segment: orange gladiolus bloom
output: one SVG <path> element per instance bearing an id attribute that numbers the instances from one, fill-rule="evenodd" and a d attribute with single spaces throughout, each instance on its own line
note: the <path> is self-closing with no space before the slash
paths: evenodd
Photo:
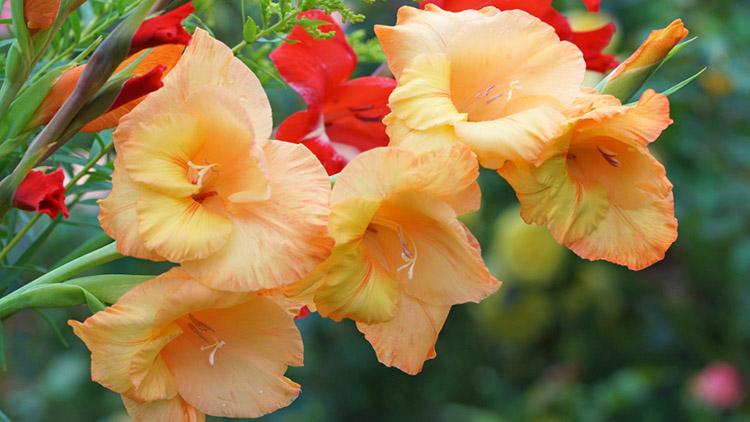
<path id="1" fill-rule="evenodd" d="M 72 93 L 86 65 L 80 65 L 65 72 L 56 82 L 37 110 L 33 120 L 29 123 L 29 127 L 34 127 L 48 123 Z M 166 44 L 155 48 L 145 57 L 141 60 L 134 70 L 134 77 L 144 75 L 159 66 L 164 66 L 163 73 L 169 73 L 179 60 L 185 48 L 182 44 Z M 115 127 L 122 116 L 129 112 L 146 97 L 140 97 L 115 108 L 87 124 L 82 128 L 82 132 L 94 132 Z M 131 56 L 118 67 L 116 72 L 125 68 L 141 56 L 142 51 Z"/>
<path id="2" fill-rule="evenodd" d="M 388 103 L 393 112 L 385 118 L 392 145 L 421 149 L 458 141 L 467 144 L 477 155 L 482 165 L 489 168 L 499 168 L 508 160 L 530 160 L 536 158 L 546 143 L 560 131 L 566 120 L 561 110 L 573 102 L 580 88 L 585 72 L 585 62 L 579 49 L 571 43 L 560 41 L 553 28 L 525 12 L 517 10 L 499 11 L 493 7 L 451 13 L 430 4 L 423 10 L 406 7 L 399 8 L 397 26 L 376 26 L 375 31 L 382 45 L 392 71 L 399 82 Z"/>
<path id="3" fill-rule="evenodd" d="M 663 259 L 665 251 L 677 238 L 677 221 L 674 215 L 672 185 L 666 177 L 665 168 L 648 152 L 648 144 L 654 141 L 670 123 L 668 98 L 649 90 L 633 106 L 623 106 L 615 97 L 584 93 L 570 112 L 572 118 L 566 132 L 551 142 L 536 163 L 510 163 L 498 171 L 514 188 L 521 204 L 521 214 L 527 222 L 547 226 L 554 238 L 584 258 L 605 260 L 639 270 Z"/>
<path id="4" fill-rule="evenodd" d="M 311 294 L 320 314 L 336 320 L 352 318 L 375 349 L 379 360 L 389 366 L 395 366 L 410 374 L 420 373 L 424 361 L 435 356 L 434 346 L 439 332 L 452 305 L 468 302 L 478 302 L 499 288 L 500 283 L 485 268 L 477 241 L 456 217 L 479 208 L 480 192 L 477 183 L 478 165 L 470 150 L 461 145 L 420 154 L 393 147 L 376 148 L 355 157 L 339 175 L 332 194 L 332 211 L 329 229 L 336 242 L 330 257 L 307 279 L 289 289 L 286 293 L 302 297 Z"/>
<path id="5" fill-rule="evenodd" d="M 85 322 L 69 321 L 76 335 L 83 340 L 91 352 L 91 371 L 93 380 L 122 395 L 129 413 L 137 420 L 147 421 L 166 420 L 202 420 L 203 414 L 231 417 L 257 417 L 286 406 L 298 396 L 301 387 L 284 376 L 287 367 L 302 365 L 303 346 L 300 334 L 294 322 L 294 314 L 283 301 L 255 293 L 229 293 L 207 288 L 178 267 L 130 290 L 114 305 L 90 317 Z"/>
<path id="6" fill-rule="evenodd" d="M 301 145 L 269 140 L 272 124 L 270 105 L 259 81 L 243 63 L 235 58 L 228 47 L 199 29 L 180 61 L 167 78 L 163 88 L 153 93 L 122 119 L 113 137 L 117 154 L 111 195 L 100 202 L 100 222 L 105 231 L 118 241 L 118 248 L 124 254 L 149 259 L 182 263 L 183 268 L 211 287 L 234 291 L 250 291 L 278 287 L 304 277 L 329 255 L 331 241 L 326 232 L 330 186 L 326 172 L 312 153 Z"/>

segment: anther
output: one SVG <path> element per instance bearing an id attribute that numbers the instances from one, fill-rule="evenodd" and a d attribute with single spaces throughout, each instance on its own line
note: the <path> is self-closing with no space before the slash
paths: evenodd
<path id="1" fill-rule="evenodd" d="M 605 150 L 598 146 L 597 147 L 597 148 L 601 154 L 604 159 L 612 166 L 615 167 L 619 167 L 621 163 L 620 162 L 616 157 L 616 154 L 612 152 Z"/>
<path id="2" fill-rule="evenodd" d="M 198 165 L 188 160 L 189 171 L 189 175 L 191 174 L 195 176 L 191 178 L 191 183 L 195 184 L 198 188 L 202 188 L 205 177 L 209 171 L 219 164 Z"/>
<path id="3" fill-rule="evenodd" d="M 400 255 L 404 263 L 397 268 L 397 273 L 407 269 L 407 276 L 409 280 L 413 279 L 417 258 L 417 251 L 416 244 L 414 244 L 413 253 L 410 249 L 405 235 L 399 225 L 397 228 L 397 232 L 399 240 L 400 245 L 402 250 Z"/>

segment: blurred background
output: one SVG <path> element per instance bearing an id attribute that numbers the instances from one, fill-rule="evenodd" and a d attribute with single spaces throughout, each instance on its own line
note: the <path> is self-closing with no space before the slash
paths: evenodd
<path id="1" fill-rule="evenodd" d="M 481 174 L 484 202 L 481 212 L 464 219 L 482 243 L 485 256 L 495 275 L 506 282 L 500 292 L 482 303 L 454 307 L 437 343 L 437 359 L 428 362 L 420 376 L 413 377 L 378 364 L 373 351 L 351 322 L 335 324 L 314 314 L 298 322 L 305 340 L 305 368 L 292 368 L 288 375 L 303 386 L 303 393 L 293 405 L 264 418 L 269 421 L 430 420 L 434 421 L 599 420 L 750 420 L 750 402 L 744 393 L 750 386 L 750 86 L 750 2 L 743 0 L 604 0 L 603 13 L 619 25 L 611 50 L 628 56 L 651 31 L 680 16 L 698 40 L 664 67 L 648 85 L 662 91 L 707 66 L 708 70 L 695 82 L 672 97 L 673 126 L 651 148 L 667 168 L 674 190 L 680 237 L 663 262 L 636 273 L 608 263 L 584 261 L 555 243 L 544 229 L 525 225 L 519 217 L 515 198 L 509 186 L 492 172 Z M 9 371 L 0 376 L 0 408 L 17 421 L 118 421 L 127 419 L 118 396 L 90 381 L 88 352 L 64 323 L 70 317 L 85 319 L 85 309 L 45 311 L 49 324 L 32 311 L 20 313 L 5 323 Z M 95 207 L 83 207 L 49 241 L 37 259 L 49 265 L 98 232 Z M 352 5 L 368 18 L 350 29 L 358 31 L 361 75 L 378 66 L 378 53 L 361 40 L 372 36 L 372 23 L 392 24 L 401 1 L 377 1 L 370 5 L 352 0 Z M 230 46 L 242 39 L 237 0 L 203 1 L 200 17 Z M 293 91 L 270 78 L 267 84 L 277 122 L 304 106 Z M 149 273 L 160 268 L 134 260 L 122 260 L 102 272 Z M 569 11 L 574 25 L 585 25 L 588 18 L 577 0 L 554 2 L 562 10 Z"/>

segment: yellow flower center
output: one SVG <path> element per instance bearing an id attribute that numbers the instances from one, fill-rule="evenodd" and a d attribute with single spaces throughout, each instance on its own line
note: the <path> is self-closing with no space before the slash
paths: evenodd
<path id="1" fill-rule="evenodd" d="M 470 97 L 463 100 L 457 99 L 456 104 L 457 109 L 463 113 L 468 113 L 470 121 L 475 121 L 490 120 L 501 116 L 506 106 L 513 98 L 515 92 L 524 89 L 519 80 L 513 80 L 503 89 L 499 89 L 497 84 L 493 83 L 484 88 L 477 91 Z M 503 102 L 498 100 L 504 99 Z"/>
<path id="2" fill-rule="evenodd" d="M 396 233 L 400 250 L 399 255 L 403 263 L 396 268 L 396 272 L 406 271 L 407 278 L 412 281 L 418 257 L 417 244 L 410 238 L 399 223 L 383 218 L 375 217 L 367 230 L 377 236 L 385 233 L 378 230 L 378 226 Z"/>

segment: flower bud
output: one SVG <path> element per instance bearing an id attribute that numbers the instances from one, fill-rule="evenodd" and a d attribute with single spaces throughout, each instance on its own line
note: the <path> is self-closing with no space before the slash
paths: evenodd
<path id="1" fill-rule="evenodd" d="M 61 0 L 24 0 L 24 17 L 29 30 L 43 30 L 49 28 L 55 20 L 58 14 L 61 3 Z"/>
<path id="2" fill-rule="evenodd" d="M 35 170 L 30 171 L 18 187 L 15 193 L 13 201 L 14 206 L 22 210 L 33 211 L 46 214 L 55 219 L 60 212 L 67 218 L 69 214 L 68 210 L 65 204 L 64 174 L 62 168 L 47 174 L 41 171 Z"/>
<path id="3" fill-rule="evenodd" d="M 612 95 L 625 102 L 640 89 L 645 82 L 660 65 L 672 49 L 687 36 L 688 32 L 681 20 L 677 19 L 665 28 L 653 31 L 646 40 L 634 53 L 607 76 L 599 86 L 599 91 L 604 94 Z"/>
<path id="4" fill-rule="evenodd" d="M 129 54 L 133 54 L 144 49 L 166 44 L 178 44 L 187 45 L 191 39 L 191 35 L 182 27 L 182 21 L 195 11 L 192 1 L 185 4 L 166 13 L 147 20 L 143 22 L 134 35 L 132 40 Z"/>

